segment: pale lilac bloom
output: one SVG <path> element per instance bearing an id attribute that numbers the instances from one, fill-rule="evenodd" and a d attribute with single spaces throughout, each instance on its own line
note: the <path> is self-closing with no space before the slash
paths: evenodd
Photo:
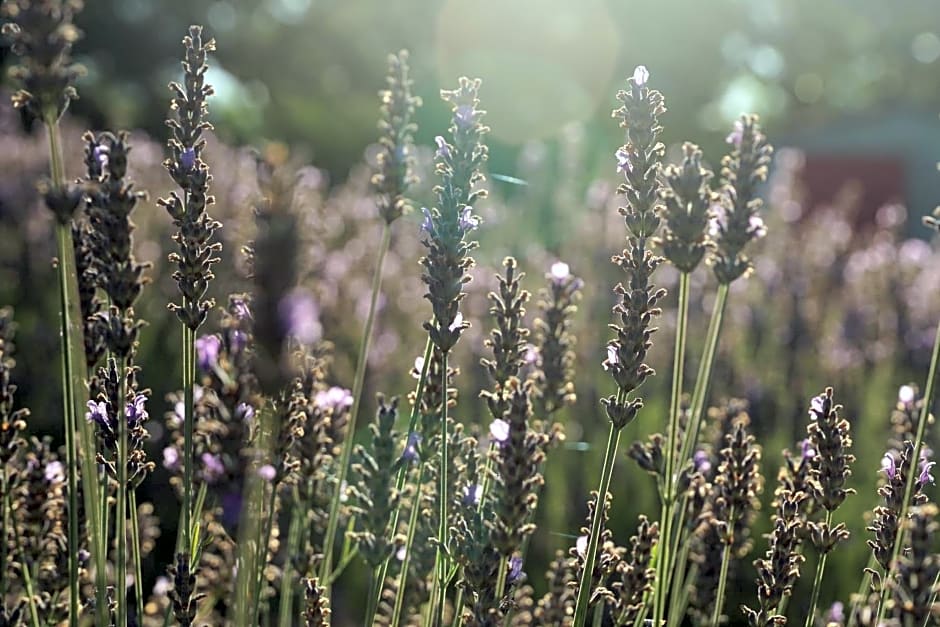
<path id="1" fill-rule="evenodd" d="M 322 329 L 319 319 L 319 309 L 313 297 L 304 290 L 296 289 L 282 299 L 278 308 L 280 319 L 286 334 L 293 337 L 302 344 L 308 345 L 320 340 L 322 333 Z"/>
<path id="2" fill-rule="evenodd" d="M 101 171 L 107 170 L 109 163 L 109 154 L 110 150 L 108 146 L 101 144 L 95 146 L 93 152 L 93 156 Z"/>
<path id="3" fill-rule="evenodd" d="M 458 225 L 461 230 L 468 232 L 473 230 L 479 227 L 480 223 L 479 217 L 472 215 L 472 209 L 469 205 L 465 205 L 458 219 Z"/>
<path id="4" fill-rule="evenodd" d="M 454 320 L 448 328 L 452 332 L 463 326 L 463 318 L 462 314 L 458 311 L 454 319 Z"/>
<path id="5" fill-rule="evenodd" d="M 134 397 L 133 401 L 127 404 L 125 411 L 128 427 L 133 428 L 149 418 L 149 415 L 145 408 L 147 397 L 143 394 L 139 394 Z"/>
<path id="6" fill-rule="evenodd" d="M 582 535 L 577 538 L 575 547 L 578 554 L 585 557 L 588 547 L 588 535 Z"/>
<path id="7" fill-rule="evenodd" d="M 897 473 L 896 461 L 891 453 L 886 453 L 883 457 L 881 463 L 881 469 L 887 476 L 891 480 L 895 478 Z"/>
<path id="8" fill-rule="evenodd" d="M 251 313 L 247 303 L 244 298 L 235 298 L 232 302 L 232 308 L 235 316 L 239 319 L 251 318 Z"/>
<path id="9" fill-rule="evenodd" d="M 406 546 L 402 546 L 398 548 L 395 554 L 396 559 L 403 562 L 407 554 Z"/>
<path id="10" fill-rule="evenodd" d="M 423 356 L 417 356 L 414 362 L 414 367 L 412 371 L 412 377 L 416 379 L 420 379 L 421 373 L 424 368 L 424 361 L 425 361 Z"/>
<path id="11" fill-rule="evenodd" d="M 712 465 L 709 456 L 705 451 L 700 449 L 695 452 L 693 456 L 693 461 L 694 467 L 697 472 L 706 473 L 710 470 Z"/>
<path id="12" fill-rule="evenodd" d="M 219 456 L 206 452 L 201 455 L 201 460 L 203 464 L 203 474 L 204 480 L 208 483 L 214 483 L 224 476 L 225 472 L 224 464 Z"/>
<path id="13" fill-rule="evenodd" d="M 86 413 L 86 420 L 94 423 L 103 428 L 111 428 L 106 402 L 102 401 L 95 402 L 90 400 L 86 404 L 90 411 Z"/>
<path id="14" fill-rule="evenodd" d="M 727 143 L 739 148 L 743 139 L 744 126 L 741 120 L 736 120 L 734 123 L 733 129 L 726 138 L 726 143 Z"/>
<path id="15" fill-rule="evenodd" d="M 508 441 L 509 437 L 510 427 L 509 423 L 502 419 L 496 418 L 490 425 L 489 431 L 492 439 L 494 441 L 501 445 Z"/>
<path id="16" fill-rule="evenodd" d="M 194 148 L 190 147 L 186 147 L 180 154 L 180 165 L 184 171 L 190 171 L 195 167 L 196 156 Z"/>
<path id="17" fill-rule="evenodd" d="M 824 413 L 826 397 L 825 395 L 820 395 L 815 397 L 811 401 L 810 409 L 809 411 L 810 415 L 817 414 L 821 416 L 825 415 Z"/>
<path id="18" fill-rule="evenodd" d="M 523 356 L 523 360 L 525 364 L 529 365 L 533 365 L 537 364 L 539 356 L 539 352 L 536 346 L 527 342 Z"/>
<path id="19" fill-rule="evenodd" d="M 551 278 L 554 283 L 559 283 L 570 277 L 570 268 L 568 264 L 558 261 L 551 266 L 550 271 Z"/>
<path id="20" fill-rule="evenodd" d="M 715 202 L 710 206 L 711 214 L 708 226 L 708 235 L 714 238 L 718 237 L 727 229 L 727 210 L 723 204 L 719 202 Z"/>
<path id="21" fill-rule="evenodd" d="M 264 481 L 269 482 L 273 481 L 276 476 L 276 470 L 271 464 L 267 464 L 262 466 L 257 470 L 258 474 Z"/>
<path id="22" fill-rule="evenodd" d="M 236 418 L 249 423 L 255 416 L 255 408 L 247 403 L 243 402 L 236 405 L 235 414 Z"/>
<path id="23" fill-rule="evenodd" d="M 816 452 L 809 439 L 804 439 L 801 443 L 801 455 L 803 459 L 810 459 L 815 458 Z"/>
<path id="24" fill-rule="evenodd" d="M 421 230 L 430 234 L 433 230 L 433 222 L 432 215 L 429 209 L 425 207 L 422 207 L 423 219 L 421 225 Z"/>
<path id="25" fill-rule="evenodd" d="M 434 140 L 437 146 L 437 150 L 435 154 L 438 158 L 449 159 L 451 155 L 450 148 L 445 139 L 441 136 L 436 136 Z"/>
<path id="26" fill-rule="evenodd" d="M 173 420 L 175 425 L 182 425 L 185 420 L 185 405 L 183 401 L 177 401 L 174 406 Z"/>
<path id="27" fill-rule="evenodd" d="M 645 86 L 648 81 L 650 75 L 648 70 L 644 65 L 640 65 L 635 68 L 633 75 L 633 79 L 635 84 L 639 87 Z"/>
<path id="28" fill-rule="evenodd" d="M 158 576 L 153 587 L 153 594 L 158 597 L 165 595 L 172 589 L 172 586 L 169 578 L 165 576 Z"/>
<path id="29" fill-rule="evenodd" d="M 167 470 L 176 471 L 180 469 L 180 459 L 179 452 L 175 447 L 169 446 L 163 449 L 163 465 Z"/>
<path id="30" fill-rule="evenodd" d="M 827 613 L 828 621 L 842 624 L 845 620 L 844 605 L 841 601 L 836 601 L 831 606 Z"/>
<path id="31" fill-rule="evenodd" d="M 900 387 L 898 394 L 898 402 L 908 409 L 912 407 L 915 399 L 916 393 L 913 387 L 909 385 L 905 385 Z"/>
<path id="32" fill-rule="evenodd" d="M 762 238 L 766 236 L 767 232 L 766 226 L 763 220 L 760 216 L 755 214 L 749 218 L 749 227 L 748 232 L 755 238 Z"/>
<path id="33" fill-rule="evenodd" d="M 922 487 L 929 483 L 933 484 L 935 480 L 933 476 L 930 472 L 931 468 L 935 465 L 935 462 L 926 460 L 923 457 L 920 463 L 920 473 L 917 480 L 918 487 Z"/>
<path id="34" fill-rule="evenodd" d="M 217 335 L 203 335 L 195 340 L 195 347 L 197 355 L 197 362 L 201 370 L 208 372 L 215 368 L 217 364 L 221 347 L 221 341 Z"/>
<path id="35" fill-rule="evenodd" d="M 316 394 L 314 398 L 314 405 L 319 409 L 324 411 L 327 410 L 340 411 L 351 406 L 353 402 L 353 399 L 350 390 L 336 386 L 333 386 L 327 390 L 321 391 Z"/>
<path id="36" fill-rule="evenodd" d="M 603 364 L 604 369 L 607 370 L 613 366 L 619 364 L 619 358 L 617 348 L 615 345 L 608 345 L 607 350 L 607 358 Z"/>
<path id="37" fill-rule="evenodd" d="M 44 479 L 50 483 L 62 483 L 65 479 L 64 465 L 58 461 L 51 461 L 44 467 Z"/>
<path id="38" fill-rule="evenodd" d="M 466 128 L 472 125 L 475 121 L 475 117 L 477 113 L 472 105 L 466 104 L 457 106 L 454 112 L 454 119 L 458 126 L 462 128 Z"/>
<path id="39" fill-rule="evenodd" d="M 619 174 L 623 174 L 632 173 L 633 169 L 633 165 L 628 152 L 624 147 L 620 147 L 615 153 L 617 164 L 616 172 Z"/>

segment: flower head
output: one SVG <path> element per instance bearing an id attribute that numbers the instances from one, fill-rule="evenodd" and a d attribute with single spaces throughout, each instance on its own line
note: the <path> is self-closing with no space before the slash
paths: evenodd
<path id="1" fill-rule="evenodd" d="M 881 463 L 881 469 L 887 476 L 889 480 L 895 479 L 897 471 L 896 461 L 891 453 L 886 453 L 883 457 Z"/>
<path id="2" fill-rule="evenodd" d="M 766 226 L 763 220 L 760 216 L 755 214 L 750 216 L 748 231 L 754 238 L 762 238 L 766 236 L 767 232 Z"/>
<path id="3" fill-rule="evenodd" d="M 816 452 L 809 439 L 804 439 L 801 443 L 801 457 L 806 460 L 811 459 L 816 456 Z"/>
<path id="4" fill-rule="evenodd" d="M 62 483 L 65 479 L 64 465 L 58 461 L 51 461 L 44 467 L 44 478 L 50 483 Z"/>
<path id="5" fill-rule="evenodd" d="M 614 153 L 617 161 L 617 166 L 616 170 L 618 174 L 625 174 L 633 172 L 633 165 L 628 152 L 623 146 Z"/>
<path id="6" fill-rule="evenodd" d="M 471 484 L 463 487 L 463 495 L 462 502 L 465 506 L 474 507 L 478 505 L 482 497 L 483 489 L 480 484 Z"/>
<path id="7" fill-rule="evenodd" d="M 468 205 L 463 208 L 459 217 L 458 226 L 465 232 L 469 232 L 479 227 L 480 223 L 479 217 L 472 215 L 472 208 Z"/>
<path id="8" fill-rule="evenodd" d="M 906 408 L 910 408 L 913 404 L 916 396 L 916 392 L 912 385 L 904 385 L 899 388 L 898 397 L 898 402 Z"/>
<path id="9" fill-rule="evenodd" d="M 180 469 L 180 458 L 179 451 L 174 446 L 169 446 L 163 449 L 163 466 L 168 470 L 174 472 Z"/>
<path id="10" fill-rule="evenodd" d="M 132 401 L 127 404 L 125 411 L 128 427 L 133 428 L 149 418 L 149 414 L 146 410 L 145 405 L 147 398 L 144 394 L 137 394 Z"/>
<path id="11" fill-rule="evenodd" d="M 195 347 L 197 355 L 197 363 L 202 371 L 208 372 L 214 369 L 217 364 L 221 347 L 221 341 L 217 335 L 203 335 L 195 340 Z"/>
<path id="12" fill-rule="evenodd" d="M 575 547 L 577 552 L 581 556 L 585 556 L 587 551 L 588 545 L 588 535 L 582 535 L 577 538 Z"/>
<path id="13" fill-rule="evenodd" d="M 693 458 L 694 467 L 697 472 L 706 473 L 710 470 L 712 465 L 708 454 L 703 450 L 699 449 L 694 453 Z"/>
<path id="14" fill-rule="evenodd" d="M 452 323 L 448 327 L 450 331 L 454 331 L 459 328 L 463 326 L 463 317 L 462 313 L 458 311 Z"/>
<path id="15" fill-rule="evenodd" d="M 111 424 L 108 414 L 108 407 L 106 402 L 102 401 L 88 401 L 86 406 L 90 409 L 86 414 L 86 420 L 94 423 L 103 428 L 110 428 Z"/>
<path id="16" fill-rule="evenodd" d="M 433 233 L 434 226 L 432 214 L 428 208 L 422 207 L 421 212 L 422 210 L 423 217 L 421 225 L 421 230 L 429 234 Z"/>
<path id="17" fill-rule="evenodd" d="M 236 418 L 245 422 L 249 422 L 255 417 L 255 408 L 250 404 L 243 402 L 236 405 L 235 414 Z"/>
<path id="18" fill-rule="evenodd" d="M 276 470 L 271 464 L 267 464 L 260 467 L 257 472 L 260 477 L 266 482 L 270 482 L 274 480 L 276 476 Z"/>
<path id="19" fill-rule="evenodd" d="M 639 87 L 645 86 L 649 79 L 650 73 L 644 65 L 640 65 L 635 68 L 633 75 L 633 80 L 635 84 Z"/>
<path id="20" fill-rule="evenodd" d="M 612 344 L 607 346 L 607 359 L 603 362 L 603 366 L 605 370 L 609 370 L 613 366 L 617 365 L 619 363 L 619 359 L 617 347 Z"/>
<path id="21" fill-rule="evenodd" d="M 208 483 L 214 483 L 220 479 L 225 475 L 225 468 L 220 456 L 206 452 L 201 455 L 201 460 L 203 464 L 203 474 L 204 480 Z"/>
<path id="22" fill-rule="evenodd" d="M 811 400 L 810 408 L 809 412 L 811 416 L 815 414 L 817 416 L 824 417 L 827 412 L 825 411 L 827 398 L 825 395 L 818 395 Z"/>
<path id="23" fill-rule="evenodd" d="M 327 390 L 318 392 L 314 398 L 314 405 L 322 411 L 332 410 L 339 411 L 349 407 L 353 404 L 353 399 L 350 390 L 336 386 L 333 386 Z"/>
<path id="24" fill-rule="evenodd" d="M 926 460 L 926 458 L 922 458 L 920 464 L 920 473 L 917 479 L 917 483 L 919 487 L 923 487 L 928 483 L 934 484 L 935 480 L 933 476 L 930 472 L 931 468 L 935 465 L 935 462 Z"/>
<path id="25" fill-rule="evenodd" d="M 511 584 L 516 582 L 523 576 L 522 567 L 523 561 L 521 556 L 515 555 L 509 559 L 509 571 L 507 575 L 507 582 Z"/>
<path id="26" fill-rule="evenodd" d="M 425 360 L 423 356 L 417 356 L 414 362 L 414 366 L 411 372 L 413 378 L 417 379 L 421 379 L 421 374 L 424 368 L 424 364 Z"/>
<path id="27" fill-rule="evenodd" d="M 489 431 L 492 440 L 501 445 L 509 440 L 509 436 L 510 427 L 509 423 L 502 419 L 495 419 L 490 425 Z"/>
<path id="28" fill-rule="evenodd" d="M 471 126 L 475 123 L 476 113 L 475 108 L 469 104 L 461 104 L 455 108 L 454 115 L 454 119 L 459 128 L 467 128 Z"/>

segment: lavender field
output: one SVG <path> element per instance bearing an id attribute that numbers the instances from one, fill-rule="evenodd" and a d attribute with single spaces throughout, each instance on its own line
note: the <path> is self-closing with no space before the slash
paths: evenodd
<path id="1" fill-rule="evenodd" d="M 7 76 L 0 90 L 0 625 L 217 626 L 686 626 L 917 627 L 940 624 L 940 518 L 935 481 L 937 366 L 940 359 L 940 229 L 939 120 L 940 25 L 927 2 L 913 2 L 878 36 L 883 6 L 721 0 L 708 9 L 715 41 L 708 41 L 688 3 L 500 3 L 404 2 L 400 11 L 428 11 L 414 22 L 382 4 L 273 0 L 251 7 L 232 2 L 3 0 L 0 9 Z"/>

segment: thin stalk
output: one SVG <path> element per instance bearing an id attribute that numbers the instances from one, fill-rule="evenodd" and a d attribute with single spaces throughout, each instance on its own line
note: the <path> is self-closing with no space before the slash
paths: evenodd
<path id="1" fill-rule="evenodd" d="M 202 521 L 202 513 L 207 494 L 207 490 L 208 484 L 204 482 L 200 484 L 193 512 L 193 533 L 190 548 L 190 552 L 192 556 L 192 563 L 196 564 L 200 563 L 202 551 L 201 537 Z"/>
<path id="2" fill-rule="evenodd" d="M 723 550 L 718 587 L 716 593 L 711 624 L 716 626 L 720 624 L 719 622 L 723 607 L 729 566 L 731 559 L 730 553 L 733 542 L 733 538 L 728 538 L 725 543 Z M 735 512 L 732 506 L 729 518 L 728 517 L 729 525 L 733 526 L 735 518 Z"/>
<path id="3" fill-rule="evenodd" d="M 579 584 L 573 627 L 583 627 L 586 622 L 591 593 L 592 578 L 603 516 L 603 510 L 613 471 L 621 431 L 611 422 L 607 443 L 591 530 L 584 560 L 584 564 Z M 622 402 L 623 393 L 618 393 L 618 402 Z"/>
<path id="4" fill-rule="evenodd" d="M 11 508 L 10 497 L 7 479 L 6 464 L 0 465 L 0 507 L 2 507 L 2 521 L 0 521 L 0 528 L 3 534 L 0 538 L 0 599 L 5 599 L 8 586 L 8 578 L 6 575 L 7 553 L 8 547 L 7 534 L 11 528 L 10 514 Z"/>
<path id="5" fill-rule="evenodd" d="M 605 604 L 602 602 L 596 605 L 594 611 L 592 625 L 592 627 L 602 627 L 604 614 Z"/>
<path id="6" fill-rule="evenodd" d="M 367 599 L 368 603 L 367 609 L 365 615 L 365 619 L 364 626 L 368 627 L 373 624 L 373 619 L 377 612 L 378 604 L 382 589 L 381 581 L 379 579 L 381 567 L 377 566 L 372 569 L 372 573 L 370 579 L 370 586 Z"/>
<path id="7" fill-rule="evenodd" d="M 819 558 L 814 578 L 809 608 L 806 614 L 805 627 L 812 627 L 814 624 L 815 613 L 818 602 L 825 565 L 827 560 L 828 552 L 823 552 Z M 832 516 L 832 512 L 827 510 L 825 522 L 827 528 L 831 527 Z M 882 620 L 879 620 L 875 625 L 880 625 Z"/>
<path id="8" fill-rule="evenodd" d="M 130 511 L 129 513 L 131 524 L 131 542 L 132 556 L 134 568 L 134 579 L 135 603 L 138 621 L 142 620 L 143 614 L 142 568 L 141 565 L 140 537 L 137 500 L 135 490 L 131 490 L 129 494 L 130 501 L 129 506 Z"/>
<path id="9" fill-rule="evenodd" d="M 908 475 L 900 513 L 898 518 L 902 523 L 895 538 L 891 559 L 880 594 L 876 625 L 883 622 L 887 608 L 887 600 L 890 587 L 888 583 L 894 575 L 902 545 L 903 529 L 903 522 L 907 520 L 910 503 L 918 474 L 912 470 Z M 922 408 L 919 414 L 912 459 L 919 461 L 926 428 L 934 401 L 938 364 L 940 360 L 940 324 L 938 324 L 924 394 Z"/>
<path id="10" fill-rule="evenodd" d="M 257 554 L 256 573 L 256 578 L 254 594 L 254 625 L 260 625 L 259 618 L 260 607 L 262 606 L 261 599 L 264 582 L 264 568 L 267 557 L 268 546 L 270 541 L 276 509 L 277 486 L 272 483 L 270 487 L 271 492 L 268 502 L 268 510 L 266 518 L 263 522 L 260 534 Z M 262 482 L 262 492 L 266 485 Z"/>
<path id="11" fill-rule="evenodd" d="M 497 601 L 501 600 L 505 591 L 506 580 L 508 568 L 508 557 L 502 556 L 500 560 L 499 568 L 497 576 L 496 589 L 496 595 Z"/>
<path id="12" fill-rule="evenodd" d="M 114 408 L 118 428 L 117 449 L 117 475 L 115 529 L 115 538 L 117 547 L 115 584 L 117 601 L 117 617 L 118 627 L 127 627 L 128 608 L 127 603 L 127 488 L 127 474 L 128 444 L 127 422 L 124 411 L 126 381 L 125 376 L 125 360 L 121 359 L 118 365 L 119 380 L 117 400 L 119 405 Z"/>
<path id="13" fill-rule="evenodd" d="M 677 470 L 684 462 L 684 458 L 677 459 L 676 446 L 679 440 L 680 419 L 685 351 L 687 331 L 690 279 L 689 273 L 681 272 L 679 282 L 677 321 L 672 377 L 670 419 L 665 460 L 665 476 L 664 497 L 662 510 L 663 542 L 661 542 L 662 568 L 658 568 L 654 596 L 654 625 L 660 625 L 665 611 L 667 597 L 670 587 L 673 562 L 672 529 L 673 508 L 676 498 L 675 490 L 677 482 L 676 477 Z"/>
<path id="14" fill-rule="evenodd" d="M 107 559 L 106 533 L 101 527 L 97 509 L 100 493 L 95 457 L 95 437 L 90 423 L 84 419 L 87 371 L 84 354 L 83 328 L 78 289 L 77 268 L 70 224 L 56 223 L 62 355 L 64 421 L 66 430 L 67 462 L 69 466 L 69 540 L 70 620 L 72 625 L 78 622 L 77 562 L 79 521 L 77 501 L 78 467 L 80 462 L 85 510 L 88 516 L 87 522 L 96 572 L 96 595 L 97 619 L 102 623 L 107 621 L 106 605 L 107 585 L 106 571 Z M 56 113 L 50 110 L 44 117 L 49 144 L 51 181 L 54 189 L 61 189 L 65 183 L 65 172 Z M 74 436 L 77 431 L 83 455 L 79 455 L 79 445 Z"/>
<path id="15" fill-rule="evenodd" d="M 300 505 L 299 492 L 295 486 L 293 492 L 294 497 L 288 534 L 287 551 L 287 556 L 279 604 L 279 627 L 291 627 L 293 620 L 293 594 L 298 585 L 295 576 L 299 576 L 294 567 L 293 557 L 300 551 L 301 528 L 303 524 L 305 511 Z"/>
<path id="16" fill-rule="evenodd" d="M 398 577 L 398 584 L 396 588 L 396 596 L 391 625 L 394 626 L 399 625 L 403 606 L 404 594 L 407 583 L 407 576 L 410 565 L 412 547 L 416 531 L 418 515 L 420 511 L 420 489 L 425 479 L 425 466 L 422 462 L 417 482 L 415 494 L 409 517 L 405 547 L 404 557 Z"/>
<path id="17" fill-rule="evenodd" d="M 326 534 L 324 538 L 324 553 L 320 576 L 320 581 L 327 581 L 332 568 L 333 550 L 338 523 L 342 492 L 341 487 L 346 478 L 354 443 L 357 418 L 359 412 L 369 350 L 381 285 L 384 262 L 390 244 L 391 232 L 389 223 L 383 223 L 383 232 L 372 284 L 369 310 L 360 341 L 357 364 L 353 386 L 353 399 L 347 431 L 347 436 L 344 441 L 338 469 L 337 488 L 332 498 Z"/>
<path id="18" fill-rule="evenodd" d="M 693 584 L 698 578 L 698 564 L 692 564 L 685 578 L 685 583 L 673 608 L 671 608 L 671 612 L 675 612 L 676 618 L 674 622 L 670 614 L 670 623 L 680 626 L 687 610 L 690 592 Z M 640 622 L 635 624 L 636 627 L 644 623 Z"/>
<path id="19" fill-rule="evenodd" d="M 192 512 L 193 496 L 194 454 L 194 426 L 195 416 L 194 403 L 195 363 L 194 331 L 183 323 L 182 331 L 183 355 L 184 423 L 184 453 L 183 457 L 184 473 L 184 483 L 182 513 L 182 545 L 191 557 Z"/>
<path id="20" fill-rule="evenodd" d="M 438 601 L 439 605 L 438 624 L 443 627 L 446 607 L 446 593 L 448 582 L 447 572 L 446 545 L 448 526 L 448 489 L 449 447 L 447 388 L 447 372 L 448 356 L 447 352 L 443 352 L 442 359 L 442 388 L 444 392 L 444 400 L 441 413 L 441 437 L 439 483 L 439 504 L 438 543 L 436 559 L 439 576 L 438 583 L 440 587 Z"/>
<path id="21" fill-rule="evenodd" d="M 673 573 L 669 607 L 669 612 L 667 616 L 667 623 L 668 627 L 677 627 L 681 622 L 681 613 L 680 606 L 687 582 L 685 576 L 691 542 L 684 542 L 676 553 L 678 557 L 674 562 L 677 570 Z"/>
<path id="22" fill-rule="evenodd" d="M 437 600 L 440 593 L 439 586 L 439 581 L 441 577 L 441 572 L 435 561 L 435 567 L 433 571 L 432 580 L 429 594 L 429 598 L 423 624 L 427 627 L 435 627 L 435 613 L 437 606 Z M 437 627 L 444 627 L 442 625 Z"/>
<path id="23" fill-rule="evenodd" d="M 32 574 L 29 565 L 24 564 L 22 569 L 24 584 L 26 591 L 30 617 L 32 627 L 41 627 L 41 624 L 38 613 L 38 609 L 32 583 Z M 73 615 L 69 621 L 77 625 L 77 615 Z"/>

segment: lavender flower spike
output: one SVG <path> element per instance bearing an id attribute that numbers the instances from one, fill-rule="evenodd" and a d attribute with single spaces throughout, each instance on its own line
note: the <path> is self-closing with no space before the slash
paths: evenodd
<path id="1" fill-rule="evenodd" d="M 221 341 L 217 335 L 205 335 L 195 339 L 195 347 L 197 355 L 197 362 L 200 369 L 205 372 L 210 372 L 217 366 L 221 345 Z"/>

